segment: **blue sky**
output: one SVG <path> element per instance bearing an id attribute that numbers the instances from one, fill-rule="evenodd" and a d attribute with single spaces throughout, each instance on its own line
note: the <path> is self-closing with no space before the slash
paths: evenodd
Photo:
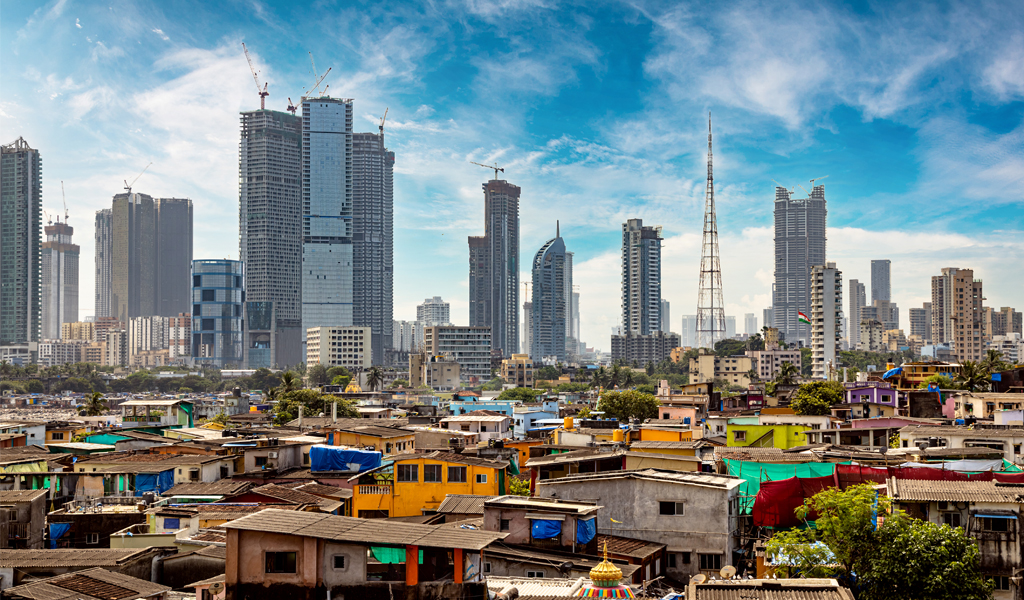
<path id="1" fill-rule="evenodd" d="M 483 234 L 482 184 L 489 172 L 468 162 L 500 162 L 509 181 L 521 186 L 522 263 L 527 265 L 559 221 L 568 249 L 575 251 L 584 341 L 603 349 L 618 318 L 620 223 L 634 217 L 665 228 L 663 296 L 671 302 L 672 320 L 695 312 L 705 176 L 707 112 L 714 115 L 716 191 L 727 314 L 756 313 L 771 304 L 773 179 L 790 187 L 824 175 L 829 212 L 828 257 L 850 278 L 870 281 L 870 259 L 892 259 L 893 292 L 908 330 L 907 309 L 930 299 L 930 278 L 944 266 L 973 267 L 984 282 L 989 305 L 1024 307 L 1024 5 L 1015 2 L 919 3 L 729 3 L 587 2 L 559 4 L 537 0 L 442 2 L 81 2 L 61 0 L 47 3 L 5 2 L 0 6 L 0 122 L 4 144 L 22 135 L 43 153 L 45 209 L 59 213 L 61 179 L 82 254 L 82 316 L 92 313 L 93 214 L 150 162 L 154 163 L 134 189 L 154 195 L 188 197 L 195 201 L 195 258 L 237 257 L 237 178 L 238 112 L 258 107 L 258 96 L 239 44 L 246 42 L 269 88 L 268 108 L 283 110 L 289 97 L 297 101 L 313 80 L 307 52 L 311 51 L 332 95 L 355 98 L 357 130 L 371 131 L 388 106 L 387 139 L 395 153 L 395 319 L 412 319 L 421 299 L 439 294 L 452 303 L 453 321 L 466 322 L 468 301 L 466 236 Z"/>

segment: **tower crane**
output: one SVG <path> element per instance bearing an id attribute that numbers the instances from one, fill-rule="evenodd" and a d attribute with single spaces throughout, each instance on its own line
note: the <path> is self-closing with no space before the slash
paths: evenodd
<path id="1" fill-rule="evenodd" d="M 792 194 L 795 190 L 795 187 L 790 189 L 782 185 L 778 182 L 776 180 L 772 179 L 773 183 L 774 183 L 779 187 L 786 189 Z"/>
<path id="2" fill-rule="evenodd" d="M 65 225 L 68 221 L 69 214 L 66 203 L 66 198 L 63 181 L 61 181 L 62 193 L 62 199 L 64 207 L 65 217 Z"/>
<path id="3" fill-rule="evenodd" d="M 149 166 L 150 166 L 154 163 L 150 162 L 139 174 L 139 175 L 135 177 L 131 183 L 128 183 L 126 179 L 124 188 L 130 196 L 132 192 L 132 187 L 139 178 L 145 173 Z"/>
<path id="4" fill-rule="evenodd" d="M 319 97 L 320 93 L 319 90 L 319 86 L 326 77 L 331 71 L 331 67 L 330 66 L 323 76 L 319 76 L 316 69 L 314 60 L 311 52 L 308 52 L 310 57 L 311 61 L 312 68 L 315 80 L 316 80 L 313 86 L 306 94 L 308 96 L 311 92 L 316 91 Z M 326 89 L 325 92 L 326 95 Z"/>
<path id="5" fill-rule="evenodd" d="M 294 116 L 297 110 L 297 106 L 294 105 L 291 98 L 289 96 L 288 101 L 288 106 L 286 110 L 290 112 L 291 112 Z"/>
<path id="6" fill-rule="evenodd" d="M 388 109 L 386 106 L 385 112 L 381 119 L 379 127 L 379 130 L 381 138 L 383 138 L 384 130 L 384 125 L 386 120 L 387 112 L 388 114 Z"/>
<path id="7" fill-rule="evenodd" d="M 494 179 L 497 180 L 498 178 L 498 172 L 504 173 L 504 168 L 498 167 L 496 163 L 493 165 L 489 165 L 476 162 L 470 160 L 471 164 L 480 166 L 486 168 L 491 169 L 495 171 Z"/>
<path id="8" fill-rule="evenodd" d="M 810 180 L 810 183 L 813 189 L 813 187 L 815 182 L 826 178 L 830 176 L 828 175 L 825 176 L 816 178 Z"/>
<path id="9" fill-rule="evenodd" d="M 265 98 L 270 95 L 267 89 L 267 82 L 264 82 L 264 85 L 261 89 L 259 85 L 258 72 L 254 66 L 249 53 L 243 41 L 242 43 L 243 50 L 253 76 L 257 89 L 261 104 L 261 110 L 265 110 Z"/>

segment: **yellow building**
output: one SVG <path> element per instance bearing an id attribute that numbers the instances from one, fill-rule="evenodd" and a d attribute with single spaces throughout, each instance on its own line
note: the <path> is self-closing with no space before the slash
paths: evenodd
<path id="1" fill-rule="evenodd" d="M 703 349 L 701 354 L 689 360 L 690 381 L 694 383 L 710 382 L 716 379 L 724 379 L 730 384 L 746 387 L 751 384 L 747 373 L 753 369 L 754 364 L 751 357 L 743 355 L 720 357 Z"/>
<path id="2" fill-rule="evenodd" d="M 413 451 L 415 444 L 415 432 L 402 429 L 372 425 L 333 430 L 329 433 L 328 444 L 338 446 L 347 446 L 366 449 L 371 448 L 386 455 Z"/>
<path id="3" fill-rule="evenodd" d="M 394 457 L 393 463 L 363 473 L 353 478 L 352 516 L 363 518 L 377 518 L 419 516 L 427 510 L 436 510 L 448 494 L 496 496 L 506 494 L 506 472 L 509 462 L 480 459 L 447 452 L 436 451 L 424 454 L 408 454 Z"/>
<path id="4" fill-rule="evenodd" d="M 807 444 L 804 432 L 812 428 L 805 424 L 743 424 L 730 422 L 727 427 L 727 447 L 757 447 L 786 449 Z"/>
<path id="5" fill-rule="evenodd" d="M 84 436 L 89 432 L 88 428 L 83 425 L 69 425 L 65 426 L 47 427 L 45 434 L 45 444 L 64 443 L 69 443 L 73 441 L 76 436 L 80 435 Z"/>
<path id="6" fill-rule="evenodd" d="M 65 341 L 72 340 L 82 340 L 90 342 L 95 341 L 95 323 L 91 322 L 66 322 L 61 324 L 61 339 Z"/>
<path id="7" fill-rule="evenodd" d="M 961 365 L 956 363 L 936 362 L 913 362 L 901 365 L 903 370 L 902 374 L 901 381 L 905 381 L 908 388 L 918 388 L 928 378 L 935 375 L 944 375 L 954 379 L 961 371 Z"/>
<path id="8" fill-rule="evenodd" d="M 641 452 L 667 455 L 682 456 L 688 456 L 695 457 L 697 448 L 699 444 L 706 444 L 706 442 L 680 441 L 662 441 L 636 441 L 631 444 L 629 448 L 630 452 Z"/>
<path id="9" fill-rule="evenodd" d="M 501 369 L 501 377 L 505 383 L 519 387 L 525 387 L 532 388 L 534 384 L 534 376 L 535 370 L 533 362 L 528 354 L 513 354 L 511 358 L 502 360 Z"/>
<path id="10" fill-rule="evenodd" d="M 689 429 L 661 428 L 645 427 L 640 428 L 640 442 L 664 441 L 669 442 L 692 441 L 693 437 L 693 431 Z"/>

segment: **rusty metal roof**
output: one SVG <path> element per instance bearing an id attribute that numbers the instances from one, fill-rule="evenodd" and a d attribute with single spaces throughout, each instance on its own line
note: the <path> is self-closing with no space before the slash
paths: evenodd
<path id="1" fill-rule="evenodd" d="M 345 542 L 364 544 L 399 545 L 418 545 L 428 547 L 479 550 L 496 540 L 505 539 L 506 533 L 483 531 L 458 530 L 439 525 L 425 525 L 395 522 L 378 519 L 365 519 L 314 513 L 267 509 L 258 513 L 224 524 L 223 528 L 286 534 Z"/>
<path id="2" fill-rule="evenodd" d="M 606 548 L 610 554 L 626 556 L 643 559 L 665 548 L 665 544 L 660 544 L 638 539 L 609 535 L 597 534 L 598 548 Z"/>
<path id="3" fill-rule="evenodd" d="M 223 479 L 218 481 L 212 482 L 182 483 L 174 486 L 162 494 L 162 496 L 189 496 L 212 495 L 230 495 L 243 493 L 251 489 L 256 485 L 252 482 L 227 479 Z"/>
<path id="4" fill-rule="evenodd" d="M 48 489 L 43 488 L 36 490 L 0 490 L 0 502 L 8 503 L 21 502 L 29 502 L 37 498 L 44 496 L 48 493 Z"/>
<path id="5" fill-rule="evenodd" d="M 484 502 L 496 498 L 496 496 L 453 494 L 447 494 L 445 498 L 441 503 L 436 510 L 438 513 L 461 514 L 473 514 L 484 515 Z"/>
<path id="6" fill-rule="evenodd" d="M 108 571 L 102 568 L 94 568 L 56 576 L 7 589 L 4 593 L 5 597 L 20 598 L 30 598 L 35 600 L 124 600 L 149 597 L 171 590 L 171 588 L 119 573 Z"/>
<path id="7" fill-rule="evenodd" d="M 305 493 L 322 497 L 326 497 L 336 499 L 343 499 L 352 498 L 353 492 L 351 489 L 328 485 L 321 484 L 314 482 L 307 483 L 295 482 L 300 484 L 292 488 Z"/>

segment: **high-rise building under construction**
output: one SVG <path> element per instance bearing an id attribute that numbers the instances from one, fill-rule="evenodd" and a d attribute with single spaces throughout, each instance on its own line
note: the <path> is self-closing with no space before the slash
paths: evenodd
<path id="1" fill-rule="evenodd" d="M 470 327 L 491 327 L 491 349 L 501 351 L 506 358 L 519 351 L 519 210 L 520 188 L 506 181 L 495 178 L 483 184 L 485 203 L 485 236 L 469 236 L 470 278 Z"/>
<path id="2" fill-rule="evenodd" d="M 61 327 L 63 323 L 78 322 L 79 268 L 80 247 L 72 243 L 73 228 L 66 223 L 58 222 L 44 226 L 46 241 L 42 243 L 42 339 L 56 340 L 61 338 Z"/>
<path id="3" fill-rule="evenodd" d="M 826 226 L 827 214 L 824 185 L 815 185 L 807 198 L 793 198 L 793 191 L 777 186 L 774 204 L 775 284 L 773 294 L 773 324 L 784 336 L 787 343 L 801 342 L 806 346 L 810 344 L 811 330 L 809 319 L 811 308 L 811 270 L 814 265 L 826 265 Z M 801 319 L 801 312 L 807 319 Z"/>

